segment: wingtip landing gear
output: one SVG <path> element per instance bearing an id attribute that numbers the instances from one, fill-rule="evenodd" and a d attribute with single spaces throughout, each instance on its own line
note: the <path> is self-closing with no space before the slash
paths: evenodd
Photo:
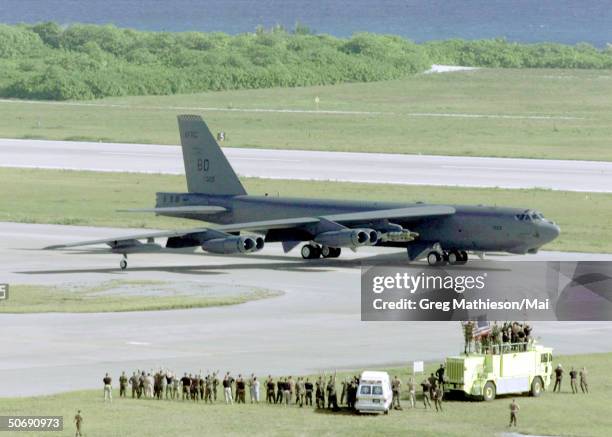
<path id="1" fill-rule="evenodd" d="M 123 257 L 120 262 L 120 266 L 121 270 L 126 270 L 128 265 L 127 260 L 127 254 L 123 254 Z"/>

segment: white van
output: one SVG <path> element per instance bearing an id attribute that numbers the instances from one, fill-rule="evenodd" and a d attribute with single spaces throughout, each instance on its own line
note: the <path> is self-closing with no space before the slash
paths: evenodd
<path id="1" fill-rule="evenodd" d="M 355 406 L 356 410 L 362 413 L 388 413 L 392 402 L 392 392 L 390 378 L 387 372 L 373 371 L 364 371 L 361 375 L 357 394 L 357 398 Z"/>

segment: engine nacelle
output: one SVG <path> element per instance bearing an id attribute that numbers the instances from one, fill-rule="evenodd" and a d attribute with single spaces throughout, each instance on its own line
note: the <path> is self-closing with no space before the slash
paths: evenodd
<path id="1" fill-rule="evenodd" d="M 205 241 L 202 244 L 202 249 L 211 253 L 223 254 L 240 253 L 249 253 L 261 250 L 264 245 L 264 239 L 260 237 L 230 236 L 228 237 L 216 238 Z"/>
<path id="2" fill-rule="evenodd" d="M 344 229 L 342 230 L 324 232 L 315 236 L 314 241 L 322 245 L 332 247 L 358 247 L 373 244 L 378 240 L 378 233 L 371 229 Z M 374 237 L 374 243 L 370 242 L 372 237 Z"/>

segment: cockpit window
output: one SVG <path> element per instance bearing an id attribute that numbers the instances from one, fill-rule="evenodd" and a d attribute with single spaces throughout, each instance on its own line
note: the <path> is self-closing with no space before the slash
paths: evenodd
<path id="1" fill-rule="evenodd" d="M 545 220 L 544 216 L 540 213 L 535 211 L 525 211 L 524 213 L 518 214 L 514 217 L 519 221 L 525 221 L 529 222 L 532 221 Z"/>

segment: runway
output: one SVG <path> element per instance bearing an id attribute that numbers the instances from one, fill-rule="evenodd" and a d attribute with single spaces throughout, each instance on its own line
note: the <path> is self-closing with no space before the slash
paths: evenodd
<path id="1" fill-rule="evenodd" d="M 164 366 L 182 372 L 217 370 L 247 373 L 285 375 L 392 364 L 408 366 L 412 360 L 437 360 L 446 355 L 459 352 L 462 346 L 462 334 L 456 322 L 370 323 L 360 322 L 360 260 L 379 254 L 383 257 L 404 256 L 402 251 L 369 248 L 354 254 L 349 251 L 337 260 L 304 261 L 297 251 L 284 255 L 278 245 L 270 245 L 258 254 L 235 256 L 161 254 L 130 255 L 130 267 L 126 272 L 118 269 L 119 256 L 111 254 L 85 254 L 81 251 L 58 252 L 38 250 L 44 246 L 70 241 L 133 233 L 134 229 L 121 229 L 0 223 L 0 281 L 12 284 L 86 284 L 115 279 L 183 281 L 283 290 L 284 296 L 235 306 L 176 311 L 85 314 L 0 314 L 0 396 L 23 396 L 99 387 L 104 373 L 111 372 L 116 378 L 120 372 Z M 557 354 L 611 351 L 612 323 L 535 323 L 535 335 L 554 348 Z M 546 259 L 612 259 L 612 255 L 548 253 L 531 256 Z"/>
<path id="2" fill-rule="evenodd" d="M 592 192 L 612 192 L 612 162 L 548 160 L 383 154 L 228 148 L 223 149 L 237 173 L 242 176 L 279 179 L 324 180 L 371 183 L 479 187 L 522 188 L 541 188 L 557 190 Z M 0 139 L 0 166 L 10 167 L 151 173 L 184 174 L 181 148 L 171 146 L 53 141 Z"/>

